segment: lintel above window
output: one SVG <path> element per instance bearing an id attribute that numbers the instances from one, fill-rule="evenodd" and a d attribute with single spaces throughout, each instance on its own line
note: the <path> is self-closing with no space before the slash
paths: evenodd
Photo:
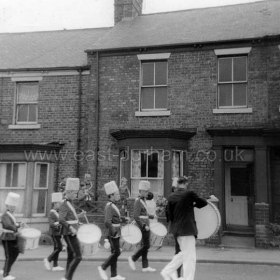
<path id="1" fill-rule="evenodd" d="M 138 59 L 139 60 L 143 61 L 144 60 L 154 60 L 169 59 L 170 55 L 170 53 L 154 53 L 152 54 L 145 54 L 137 55 Z"/>
<path id="2" fill-rule="evenodd" d="M 250 52 L 252 48 L 250 47 L 244 47 L 242 48 L 235 48 L 219 49 L 215 49 L 214 51 L 217 56 L 229 55 L 233 55 L 246 54 L 250 53 Z"/>

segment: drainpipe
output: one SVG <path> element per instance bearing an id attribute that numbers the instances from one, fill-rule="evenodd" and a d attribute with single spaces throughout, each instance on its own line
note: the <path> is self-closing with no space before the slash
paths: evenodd
<path id="1" fill-rule="evenodd" d="M 79 178 L 80 176 L 80 164 L 81 156 L 80 158 L 81 140 L 81 123 L 82 103 L 82 69 L 79 69 L 78 72 L 79 72 L 78 91 L 78 110 L 77 135 L 77 151 L 75 151 L 79 154 L 77 154 L 76 163 L 76 177 Z"/>
<path id="2" fill-rule="evenodd" d="M 99 53 L 97 50 L 96 55 L 96 68 L 97 66 L 96 75 L 96 106 L 95 117 L 96 137 L 95 156 L 95 186 L 94 193 L 95 201 L 99 200 L 98 199 L 98 163 L 99 143 L 99 115 L 100 105 L 99 94 L 100 96 L 99 87 Z"/>

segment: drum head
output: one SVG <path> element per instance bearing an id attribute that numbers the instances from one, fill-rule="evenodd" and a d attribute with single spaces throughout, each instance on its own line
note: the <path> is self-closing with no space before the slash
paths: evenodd
<path id="1" fill-rule="evenodd" d="M 34 239 L 32 238 L 37 238 L 41 236 L 41 231 L 37 230 L 39 229 L 31 228 L 24 228 L 20 230 L 20 232 L 21 236 L 27 239 L 27 238 Z"/>
<path id="2" fill-rule="evenodd" d="M 194 211 L 196 223 L 198 231 L 198 235 L 197 238 L 200 239 L 205 239 L 209 238 L 218 231 L 219 227 L 220 227 L 221 221 L 219 210 L 217 208 L 213 203 L 209 202 L 208 201 L 208 205 L 202 208 L 194 208 Z"/>
<path id="3" fill-rule="evenodd" d="M 154 222 L 156 223 L 150 223 L 150 228 L 151 232 L 158 236 L 159 236 L 163 237 L 167 235 L 167 231 L 166 227 L 162 224 L 158 222 Z"/>
<path id="4" fill-rule="evenodd" d="M 121 228 L 121 235 L 124 241 L 125 241 L 130 244 L 136 244 L 140 242 L 142 238 L 142 234 L 140 230 L 137 226 L 130 224 L 128 225 L 126 225 Z"/>
<path id="5" fill-rule="evenodd" d="M 78 229 L 77 236 L 80 242 L 87 244 L 92 244 L 100 241 L 102 233 L 100 229 L 97 225 L 91 224 L 84 224 Z"/>

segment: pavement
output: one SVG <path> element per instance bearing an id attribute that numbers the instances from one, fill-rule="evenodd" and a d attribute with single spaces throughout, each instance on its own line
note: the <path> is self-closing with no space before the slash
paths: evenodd
<path id="1" fill-rule="evenodd" d="M 280 249 L 238 248 L 210 247 L 202 246 L 197 246 L 197 263 L 210 263 L 235 264 L 269 265 L 280 266 Z M 53 247 L 49 245 L 41 245 L 36 249 L 26 250 L 24 254 L 20 254 L 17 261 L 35 261 L 42 260 L 52 252 Z M 149 260 L 152 262 L 169 262 L 174 254 L 174 247 L 169 246 L 165 246 L 159 249 L 155 249 L 151 248 L 149 252 Z M 94 255 L 88 256 L 84 256 L 82 260 L 89 261 L 102 261 L 109 256 L 109 252 L 102 247 Z M 133 253 L 130 251 L 123 251 L 119 258 L 121 262 L 127 261 L 127 257 Z M 0 248 L 0 261 L 4 261 L 4 252 L 3 248 Z M 61 260 L 65 260 L 67 256 L 65 252 L 61 252 L 60 257 Z"/>

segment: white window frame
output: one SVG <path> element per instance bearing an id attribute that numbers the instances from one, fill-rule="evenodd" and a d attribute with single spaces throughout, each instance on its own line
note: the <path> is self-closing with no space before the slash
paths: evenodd
<path id="1" fill-rule="evenodd" d="M 43 213 L 31 213 L 31 216 L 34 217 L 45 217 L 46 215 L 47 206 L 48 198 L 49 180 L 50 164 L 46 162 L 38 162 L 38 161 L 34 163 L 34 171 L 33 186 L 33 190 L 46 190 L 47 194 L 45 198 L 45 212 Z M 43 164 L 47 165 L 47 179 L 46 186 L 47 187 L 43 188 L 36 187 L 36 183 L 37 167 L 38 164 Z M 32 195 L 32 200 L 31 211 L 33 208 L 33 196 Z M 33 192 L 31 193 L 33 194 Z"/>
<path id="2" fill-rule="evenodd" d="M 180 167 L 179 176 L 183 176 L 184 174 L 184 151 L 182 150 L 173 149 L 172 152 L 172 161 L 171 166 L 172 168 L 173 160 L 173 152 L 179 152 L 180 154 Z"/>
<path id="3" fill-rule="evenodd" d="M 147 153 L 152 151 L 149 149 L 132 149 L 131 152 L 131 160 L 130 165 L 131 163 L 130 170 L 131 170 L 130 173 L 131 173 L 130 175 L 131 179 L 136 180 L 146 179 L 147 180 L 158 180 L 158 179 L 162 180 L 163 179 L 164 181 L 164 171 L 162 177 L 147 177 L 149 176 L 143 177 L 133 177 L 132 170 L 133 154 L 134 151 L 144 151 L 148 154 L 147 155 L 149 154 Z M 164 149 L 158 149 L 151 152 L 157 152 L 162 151 L 164 156 Z M 148 162 L 147 160 L 146 173 L 147 175 L 148 173 Z M 163 171 L 164 169 L 164 160 L 163 162 Z"/>
<path id="4" fill-rule="evenodd" d="M 39 100 L 36 101 L 38 102 L 32 102 L 24 103 L 18 102 L 19 94 L 19 90 L 18 92 L 19 85 L 24 84 L 37 84 L 38 88 L 38 100 L 39 98 L 39 83 L 36 79 L 34 82 L 34 80 L 32 81 L 20 81 L 16 82 L 16 87 L 15 106 L 14 121 L 15 125 L 34 125 L 38 124 L 38 110 Z M 36 121 L 18 121 L 18 105 L 36 105 Z"/>
<path id="5" fill-rule="evenodd" d="M 217 108 L 220 109 L 229 109 L 234 108 L 232 109 L 239 108 L 248 108 L 248 61 L 248 56 L 246 55 L 231 55 L 229 56 L 219 56 L 218 59 L 218 73 L 217 92 Z M 234 58 L 238 58 L 239 57 L 245 57 L 246 59 L 246 80 L 242 81 L 233 81 L 234 69 L 234 64 L 233 62 Z M 232 74 L 231 78 L 232 80 L 228 82 L 220 82 L 220 78 L 219 74 L 220 60 L 222 60 L 223 59 L 231 59 L 232 61 L 232 68 L 231 75 Z M 233 105 L 234 99 L 234 91 L 233 89 L 235 84 L 245 84 L 246 86 L 246 104 L 244 105 L 236 105 L 238 106 Z M 232 97 L 231 103 L 233 104 L 230 106 L 221 106 L 219 105 L 220 93 L 220 85 L 225 85 L 227 84 L 232 86 L 232 87 L 231 93 Z"/>
<path id="6" fill-rule="evenodd" d="M 140 86 L 139 107 L 139 111 L 143 112 L 152 111 L 166 111 L 167 109 L 167 103 L 165 108 L 141 108 L 142 107 L 141 102 L 142 89 L 145 88 L 149 88 L 153 89 L 153 95 L 154 99 L 153 102 L 155 107 L 155 98 L 156 94 L 155 93 L 156 88 L 166 88 L 166 92 L 167 91 L 168 85 L 168 61 L 166 60 L 155 60 L 151 61 L 142 61 L 141 63 L 141 67 Z M 153 76 L 155 80 L 155 68 L 156 70 L 155 64 L 159 62 L 166 62 L 167 66 L 166 73 L 166 84 L 158 85 L 147 85 L 143 86 L 143 64 L 153 64 L 154 71 Z"/>
<path id="7" fill-rule="evenodd" d="M 27 171 L 27 164 L 26 162 L 14 161 L 0 161 L 0 164 L 12 164 L 12 174 L 13 172 L 13 168 L 14 164 L 24 164 L 25 166 L 25 172 L 26 170 L 25 179 L 26 179 L 25 182 L 24 187 L 1 187 L 0 185 L 0 189 L 5 190 L 24 190 L 26 189 Z"/>

